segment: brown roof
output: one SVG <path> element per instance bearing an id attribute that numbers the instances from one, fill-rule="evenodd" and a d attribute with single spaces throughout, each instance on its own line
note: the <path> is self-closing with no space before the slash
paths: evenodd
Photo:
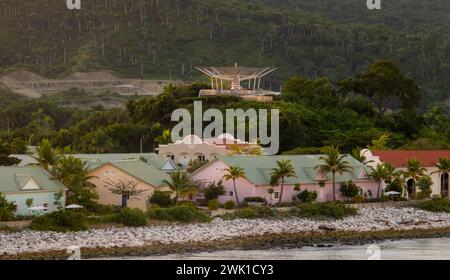
<path id="1" fill-rule="evenodd" d="M 409 159 L 416 159 L 420 161 L 424 167 L 431 167 L 438 162 L 439 158 L 450 158 L 450 150 L 432 150 L 428 151 L 420 150 L 409 151 L 397 150 L 391 150 L 387 151 L 372 151 L 373 156 L 379 156 L 381 162 L 388 163 L 396 167 L 406 167 Z"/>

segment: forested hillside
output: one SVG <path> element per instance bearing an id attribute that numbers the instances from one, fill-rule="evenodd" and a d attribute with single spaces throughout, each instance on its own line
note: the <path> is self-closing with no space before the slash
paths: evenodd
<path id="1" fill-rule="evenodd" d="M 365 0 L 248 0 L 244 1 L 232 0 L 82 0 L 82 9 L 78 11 L 69 11 L 64 0 L 0 0 L 0 65 L 3 72 L 23 67 L 33 70 L 47 76 L 61 76 L 70 72 L 97 69 L 111 69 L 129 77 L 162 78 L 196 80 L 200 78 L 194 66 L 211 64 L 228 65 L 236 62 L 251 66 L 266 65 L 278 67 L 279 71 L 266 82 L 266 87 L 279 87 L 289 76 L 327 77 L 334 83 L 364 69 L 377 58 L 396 61 L 408 77 L 412 78 L 421 86 L 424 105 L 442 104 L 448 98 L 450 90 L 450 6 L 448 0 L 382 0 L 383 8 L 380 12 L 367 10 Z"/>

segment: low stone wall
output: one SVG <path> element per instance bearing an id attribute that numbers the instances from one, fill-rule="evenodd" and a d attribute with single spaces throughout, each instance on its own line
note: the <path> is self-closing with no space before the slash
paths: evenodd
<path id="1" fill-rule="evenodd" d="M 383 208 L 402 207 L 409 206 L 413 206 L 417 204 L 417 201 L 395 201 L 397 202 L 391 201 L 387 201 L 387 202 L 367 203 L 349 204 L 349 206 L 359 209 L 366 209 Z"/>
<path id="2" fill-rule="evenodd" d="M 18 221 L 4 222 L 0 222 L 0 228 L 4 227 L 18 229 L 22 229 L 31 225 L 32 220 L 26 220 L 22 221 Z"/>
<path id="3" fill-rule="evenodd" d="M 366 209 L 387 208 L 393 208 L 400 207 L 415 206 L 417 203 L 417 201 L 387 201 L 387 202 L 365 203 L 346 204 L 350 207 L 353 207 L 359 209 Z M 212 211 L 205 208 L 204 210 L 209 216 L 214 217 L 223 215 L 229 213 L 233 213 L 237 210 L 235 209 L 230 210 L 220 209 Z M 282 207 L 278 208 L 273 208 L 281 212 L 287 212 L 289 211 L 291 207 Z"/>

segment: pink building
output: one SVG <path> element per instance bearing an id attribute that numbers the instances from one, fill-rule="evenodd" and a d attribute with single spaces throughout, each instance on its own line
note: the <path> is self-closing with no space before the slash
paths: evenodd
<path id="1" fill-rule="evenodd" d="M 192 135 L 187 136 L 182 140 L 175 143 L 164 145 L 159 145 L 158 151 L 159 155 L 169 158 L 182 167 L 187 167 L 190 161 L 198 160 L 201 161 L 212 161 L 216 159 L 220 156 L 226 156 L 234 154 L 245 154 L 250 152 L 259 151 L 259 145 L 246 142 L 234 138 L 231 134 L 223 134 L 216 138 L 206 139 L 202 140 L 198 136 Z"/>
<path id="2" fill-rule="evenodd" d="M 383 150 L 385 151 L 377 150 L 371 151 L 366 149 L 366 150 L 361 151 L 361 154 L 366 157 L 369 165 L 375 168 L 378 164 L 384 164 L 384 163 L 392 165 L 397 171 L 407 171 L 408 160 L 415 159 L 419 161 L 426 170 L 426 174 L 432 179 L 433 185 L 431 186 L 432 194 L 435 195 L 450 198 L 450 173 L 441 173 L 435 165 L 439 162 L 439 158 L 450 158 L 450 150 L 413 150 L 409 151 L 399 150 Z M 412 178 L 405 178 L 408 192 L 408 196 L 412 194 L 414 190 L 414 186 Z M 383 189 L 387 186 L 383 181 Z"/>
<path id="3" fill-rule="evenodd" d="M 290 160 L 295 170 L 296 177 L 287 178 L 285 187 L 282 202 L 292 202 L 293 198 L 298 192 L 294 190 L 295 186 L 299 184 L 301 190 L 317 191 L 318 197 L 318 201 L 322 202 L 332 200 L 332 187 L 331 174 L 322 174 L 316 171 L 315 166 L 321 164 L 320 155 L 300 155 L 296 156 L 247 156 L 221 157 L 198 170 L 192 174 L 192 179 L 206 183 L 211 183 L 220 181 L 226 173 L 226 169 L 232 166 L 236 165 L 244 169 L 246 176 L 236 181 L 238 196 L 240 203 L 247 197 L 262 197 L 272 204 L 277 203 L 280 193 L 281 186 L 271 187 L 270 182 L 270 175 L 272 168 L 276 167 L 277 161 L 284 160 Z M 338 200 L 344 200 L 345 198 L 339 191 L 340 183 L 352 180 L 357 185 L 362 188 L 363 194 L 369 197 L 377 195 L 378 182 L 368 177 L 369 169 L 355 159 L 349 156 L 347 159 L 354 170 L 353 174 L 347 172 L 342 176 L 336 174 L 336 192 Z M 223 181 L 227 193 L 219 198 L 220 204 L 230 200 L 236 201 L 233 186 L 233 181 Z M 268 193 L 268 188 L 273 188 L 275 193 L 271 194 Z"/>

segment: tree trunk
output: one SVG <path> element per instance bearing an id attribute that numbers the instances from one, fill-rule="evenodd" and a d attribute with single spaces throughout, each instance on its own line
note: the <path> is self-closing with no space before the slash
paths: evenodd
<path id="1" fill-rule="evenodd" d="M 333 201 L 336 201 L 335 185 L 335 172 L 333 172 L 332 184 L 334 185 L 332 185 L 333 189 Z"/>
<path id="2" fill-rule="evenodd" d="M 237 208 L 240 208 L 240 205 L 237 192 L 236 187 L 236 183 L 234 178 L 233 180 L 234 193 L 235 195 Z"/>
<path id="3" fill-rule="evenodd" d="M 283 193 L 284 187 L 284 178 L 283 176 L 281 183 L 281 187 L 279 200 L 278 204 L 281 204 L 282 202 Z"/>

